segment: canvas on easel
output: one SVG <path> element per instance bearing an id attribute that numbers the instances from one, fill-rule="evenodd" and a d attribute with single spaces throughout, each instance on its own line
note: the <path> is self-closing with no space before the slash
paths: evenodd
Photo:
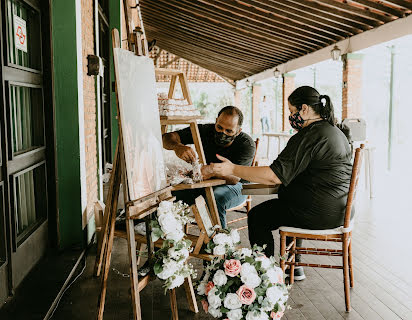
<path id="1" fill-rule="evenodd" d="M 121 125 L 128 186 L 130 199 L 137 199 L 164 188 L 167 184 L 166 179 L 165 167 L 157 101 L 153 60 L 146 56 L 138 56 L 134 53 L 120 48 L 114 48 L 113 52 L 114 56 L 118 98 L 120 113 L 122 117 Z"/>

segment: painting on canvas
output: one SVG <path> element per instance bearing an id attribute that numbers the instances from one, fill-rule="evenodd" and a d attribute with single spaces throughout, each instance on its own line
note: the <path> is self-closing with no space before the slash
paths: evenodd
<path id="1" fill-rule="evenodd" d="M 153 61 L 147 56 L 137 56 L 132 52 L 118 48 L 115 48 L 114 53 L 116 80 L 124 146 L 126 167 L 130 199 L 135 200 L 166 187 L 166 177 L 157 100 L 155 76 Z"/>

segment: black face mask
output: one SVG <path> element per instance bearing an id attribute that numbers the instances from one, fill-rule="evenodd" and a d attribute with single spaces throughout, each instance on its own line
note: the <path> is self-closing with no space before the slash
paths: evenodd
<path id="1" fill-rule="evenodd" d="M 215 143 L 219 146 L 224 146 L 228 144 L 234 140 L 236 136 L 237 135 L 231 136 L 230 136 L 226 134 L 223 132 L 218 132 L 215 128 L 214 133 L 214 137 Z"/>

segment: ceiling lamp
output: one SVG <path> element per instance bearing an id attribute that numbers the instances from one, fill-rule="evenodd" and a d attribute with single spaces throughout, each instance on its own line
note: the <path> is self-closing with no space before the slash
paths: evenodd
<path id="1" fill-rule="evenodd" d="M 341 55 L 341 51 L 337 45 L 335 45 L 333 49 L 331 51 L 331 56 L 334 61 L 338 61 Z"/>
<path id="2" fill-rule="evenodd" d="M 245 83 L 247 87 L 250 87 L 251 85 L 250 81 L 248 78 Z"/>
<path id="3" fill-rule="evenodd" d="M 274 74 L 275 78 L 279 78 L 281 74 L 281 73 L 278 69 L 277 67 L 274 71 Z"/>

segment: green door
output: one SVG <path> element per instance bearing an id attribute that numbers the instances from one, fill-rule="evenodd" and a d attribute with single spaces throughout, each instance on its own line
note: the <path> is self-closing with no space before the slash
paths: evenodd
<path id="1" fill-rule="evenodd" d="M 1 112 L 1 149 L 0 214 L 0 285 L 0 301 L 18 285 L 44 254 L 48 245 L 48 190 L 47 167 L 53 164 L 48 161 L 45 132 L 47 113 L 52 111 L 52 103 L 46 103 L 48 95 L 45 89 L 47 82 L 44 69 L 46 55 L 42 54 L 42 44 L 45 40 L 42 36 L 42 13 L 39 1 L 7 0 L 1 2 L 2 78 L 2 96 L 3 102 Z"/>

